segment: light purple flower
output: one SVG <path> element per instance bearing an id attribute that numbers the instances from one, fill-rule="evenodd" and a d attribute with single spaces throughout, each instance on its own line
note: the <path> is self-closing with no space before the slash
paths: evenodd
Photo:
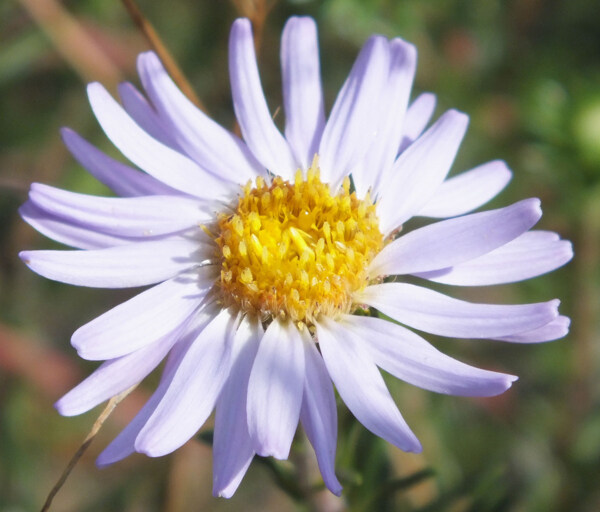
<path id="1" fill-rule="evenodd" d="M 373 36 L 365 43 L 327 118 L 323 102 L 315 22 L 309 18 L 291 18 L 283 31 L 281 50 L 285 120 L 284 135 L 274 124 L 261 87 L 249 20 L 237 19 L 231 30 L 229 63 L 234 106 L 243 139 L 212 121 L 178 90 L 153 52 L 141 54 L 137 63 L 145 95 L 128 82 L 120 87 L 121 106 L 96 82 L 87 87 L 91 106 L 105 133 L 135 168 L 110 158 L 69 129 L 63 130 L 64 142 L 77 160 L 121 198 L 94 197 L 33 183 L 21 216 L 40 232 L 79 251 L 24 251 L 20 256 L 31 269 L 48 278 L 75 285 L 114 288 L 155 285 L 76 330 L 71 342 L 83 358 L 104 361 L 99 368 L 55 404 L 62 415 L 79 415 L 141 381 L 166 358 L 160 385 L 138 415 L 100 455 L 98 465 L 106 466 L 137 451 L 153 456 L 167 455 L 190 439 L 216 408 L 214 439 L 214 495 L 231 497 L 256 453 L 286 460 L 299 420 L 313 446 L 326 486 L 336 495 L 342 491 L 334 470 L 337 428 L 334 386 L 347 406 L 365 427 L 405 451 L 420 452 L 421 445 L 397 409 L 378 368 L 414 385 L 440 393 L 468 396 L 492 396 L 504 392 L 517 377 L 471 367 L 441 353 L 410 328 L 442 336 L 491 339 L 519 343 L 544 342 L 565 336 L 570 321 L 557 313 L 558 301 L 519 305 L 474 304 L 428 289 L 428 281 L 458 286 L 494 285 L 527 279 L 553 270 L 572 259 L 571 244 L 551 232 L 530 230 L 542 216 L 538 199 L 527 199 L 504 208 L 470 214 L 502 191 L 512 174 L 501 160 L 446 178 L 469 122 L 465 114 L 450 109 L 428 128 L 436 97 L 426 93 L 409 102 L 416 63 L 416 49 L 404 40 Z M 413 230 L 402 227 L 413 217 L 444 219 Z M 352 313 L 367 308 L 376 309 L 399 323 Z M 423 285 L 403 283 L 402 275 L 417 276 Z"/>

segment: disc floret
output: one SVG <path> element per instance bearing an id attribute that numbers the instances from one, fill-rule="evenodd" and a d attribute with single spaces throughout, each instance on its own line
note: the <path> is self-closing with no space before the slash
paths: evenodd
<path id="1" fill-rule="evenodd" d="M 383 237 L 380 231 L 374 205 L 368 193 L 364 199 L 358 199 L 355 192 L 350 192 L 350 180 L 346 177 L 339 192 L 333 195 L 328 184 L 321 183 L 319 170 L 315 163 L 307 172 L 306 179 L 298 170 L 293 183 L 274 176 L 270 184 L 258 176 L 254 185 L 248 181 L 232 213 L 220 215 L 217 222 L 218 230 L 216 241 L 221 253 L 220 285 L 224 301 L 237 304 L 243 310 L 263 317 L 284 316 L 301 323 L 310 324 L 322 314 L 334 317 L 342 313 L 349 313 L 353 309 L 352 294 L 368 285 L 367 267 L 370 262 L 383 246 Z"/>

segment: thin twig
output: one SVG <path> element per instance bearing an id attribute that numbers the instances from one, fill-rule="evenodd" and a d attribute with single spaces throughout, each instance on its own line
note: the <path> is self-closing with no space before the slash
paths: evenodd
<path id="1" fill-rule="evenodd" d="M 158 55 L 165 67 L 167 71 L 184 94 L 197 106 L 204 111 L 205 108 L 199 98 L 198 98 L 189 82 L 162 41 L 160 37 L 148 19 L 143 14 L 137 5 L 134 0 L 121 0 L 133 21 L 138 27 L 152 48 Z"/>
<path id="2" fill-rule="evenodd" d="M 130 393 L 134 390 L 137 385 L 135 385 L 111 399 L 105 408 L 93 424 L 92 428 L 81 445 L 71 459 L 57 482 L 48 495 L 41 512 L 46 512 L 50 509 L 53 499 L 62 487 L 70 474 L 78 462 L 90 445 L 98 433 L 100 429 L 118 404 Z"/>

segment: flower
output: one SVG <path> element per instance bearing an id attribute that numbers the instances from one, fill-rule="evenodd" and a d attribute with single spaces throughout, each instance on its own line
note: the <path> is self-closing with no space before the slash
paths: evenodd
<path id="1" fill-rule="evenodd" d="M 510 388 L 514 376 L 471 367 L 441 353 L 410 328 L 446 337 L 485 338 L 517 343 L 546 342 L 566 335 L 570 321 L 557 313 L 558 301 L 519 305 L 474 304 L 428 289 L 428 281 L 457 286 L 493 285 L 527 279 L 555 269 L 572 259 L 571 245 L 552 232 L 530 230 L 542 216 L 538 199 L 528 199 L 499 209 L 469 214 L 502 191 L 512 175 L 503 161 L 493 161 L 446 179 L 467 126 L 467 115 L 450 109 L 427 129 L 436 97 L 425 93 L 408 105 L 416 63 L 416 48 L 402 40 L 373 36 L 365 43 L 326 120 L 321 86 L 316 27 L 312 19 L 295 17 L 286 22 L 281 48 L 286 136 L 275 126 L 260 85 L 249 20 L 237 19 L 231 30 L 229 63 L 234 106 L 243 140 L 202 113 L 177 89 L 152 51 L 139 56 L 138 67 L 146 97 L 128 83 L 120 85 L 121 107 L 98 82 L 87 87 L 91 106 L 106 135 L 139 170 L 108 157 L 71 130 L 61 132 L 68 149 L 85 168 L 122 198 L 94 197 L 33 183 L 21 216 L 41 233 L 78 251 L 24 251 L 20 256 L 32 270 L 48 278 L 79 286 L 121 288 L 155 285 L 76 330 L 71 341 L 81 357 L 105 363 L 55 404 L 62 415 L 78 415 L 141 381 L 166 358 L 160 385 L 136 417 L 98 457 L 100 467 L 139 451 L 154 457 L 170 453 L 190 439 L 216 408 L 214 438 L 214 494 L 227 497 L 233 495 L 255 454 L 287 459 L 299 420 L 314 448 L 325 484 L 335 495 L 342 491 L 334 470 L 337 422 L 333 383 L 345 404 L 365 427 L 405 451 L 420 452 L 421 445 L 400 414 L 380 375 L 380 368 L 413 385 L 441 393 L 469 396 L 494 396 Z M 440 220 L 412 230 L 402 227 L 414 216 Z M 402 275 L 417 276 L 421 284 L 403 282 Z M 396 321 L 365 315 L 377 311 Z"/>

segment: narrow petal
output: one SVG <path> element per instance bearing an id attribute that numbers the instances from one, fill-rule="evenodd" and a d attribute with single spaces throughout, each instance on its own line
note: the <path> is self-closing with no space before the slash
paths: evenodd
<path id="1" fill-rule="evenodd" d="M 379 103 L 379 107 L 381 111 L 377 135 L 362 162 L 352 172 L 353 179 L 358 196 L 362 198 L 370 187 L 377 194 L 381 186 L 385 187 L 385 183 L 379 183 L 389 172 L 396 158 L 397 149 L 403 136 L 403 121 L 406 111 L 416 69 L 417 52 L 415 47 L 399 38 L 390 41 L 390 66 L 388 79 L 383 94 L 385 99 Z"/>
<path id="2" fill-rule="evenodd" d="M 140 382 L 152 371 L 157 367 L 169 351 L 178 338 L 178 332 L 175 331 L 148 345 L 127 355 L 106 361 L 95 371 L 78 385 L 61 398 L 55 405 L 60 414 L 66 416 L 72 416 L 84 413 L 101 403 L 121 393 Z"/>
<path id="3" fill-rule="evenodd" d="M 213 443 L 213 495 L 228 498 L 232 496 L 242 479 L 255 454 L 252 441 L 249 434 L 246 408 L 249 376 L 263 332 L 260 322 L 256 320 L 252 321 L 246 317 L 242 322 L 234 337 L 232 352 L 232 365 L 230 373 L 217 402 Z"/>
<path id="4" fill-rule="evenodd" d="M 33 182 L 29 195 L 30 201 L 36 206 L 51 214 L 93 229 L 118 236 L 133 237 L 147 237 L 176 232 L 197 226 L 210 218 L 208 213 L 202 210 L 197 199 L 177 196 L 149 196 L 122 198 L 102 197 L 72 192 Z"/>
<path id="5" fill-rule="evenodd" d="M 373 140 L 377 135 L 379 116 L 381 112 L 378 108 L 389 72 L 389 43 L 383 36 L 372 36 L 364 45 L 347 79 L 337 97 L 324 130 L 319 150 L 319 163 L 323 180 L 334 185 L 340 182 L 345 175 L 349 174 L 356 162 L 361 161 Z"/>
<path id="6" fill-rule="evenodd" d="M 145 52 L 138 57 L 138 71 L 145 89 L 177 143 L 187 154 L 205 169 L 215 175 L 237 183 L 244 183 L 260 174 L 264 174 L 264 170 L 241 139 L 212 120 L 195 106 L 179 89 L 171 79 L 157 56 L 154 52 Z"/>
<path id="7" fill-rule="evenodd" d="M 249 19 L 237 19 L 232 26 L 229 42 L 229 68 L 234 107 L 235 111 L 244 139 L 256 157 L 271 173 L 288 178 L 292 178 L 298 166 L 287 142 L 274 124 L 261 86 L 254 47 L 251 25 Z"/>
<path id="8" fill-rule="evenodd" d="M 199 306 L 212 284 L 210 270 L 202 268 L 199 274 L 182 275 L 153 287 L 119 305 L 79 328 L 73 335 L 71 342 L 82 358 L 95 360 L 108 359 L 122 356 L 138 350 L 176 330 Z"/>
<path id="9" fill-rule="evenodd" d="M 486 254 L 520 236 L 533 226 L 541 217 L 540 201 L 536 199 L 527 199 L 504 208 L 473 214 L 438 222 L 412 231 L 389 244 L 374 258 L 369 269 L 371 277 L 386 275 L 397 275 L 431 271 L 445 268 L 472 260 Z"/>
<path id="10" fill-rule="evenodd" d="M 419 216 L 438 218 L 447 218 L 467 213 L 487 203 L 506 187 L 512 176 L 511 172 L 503 161 L 495 160 L 481 165 L 475 168 L 457 175 L 443 182 L 431 198 L 418 213 Z"/>
<path id="11" fill-rule="evenodd" d="M 496 340 L 515 343 L 538 343 L 552 341 L 562 338 L 569 333 L 570 319 L 564 316 L 558 316 L 557 318 L 543 326 L 526 332 L 503 337 L 491 338 Z"/>
<path id="12" fill-rule="evenodd" d="M 530 231 L 501 247 L 480 257 L 447 268 L 429 272 L 415 273 L 419 277 L 441 283 L 462 286 L 477 286 L 501 284 L 520 281 L 544 274 L 560 267 L 572 259 L 573 255 L 572 245 L 569 241 L 561 240 L 553 233 Z M 539 237 L 539 233 L 545 233 L 555 236 Z"/>
<path id="13" fill-rule="evenodd" d="M 249 432 L 254 444 L 255 452 L 263 456 L 273 456 L 279 459 L 287 459 L 298 423 L 303 394 L 305 365 L 303 345 L 297 327 L 293 323 L 275 319 L 267 329 L 261 341 L 250 376 L 248 387 L 247 407 Z"/>
<path id="14" fill-rule="evenodd" d="M 463 113 L 453 110 L 449 110 L 399 157 L 392 170 L 389 182 L 385 184 L 387 193 L 382 193 L 378 205 L 378 213 L 380 217 L 380 228 L 384 234 L 388 234 L 422 209 L 445 178 L 453 162 L 467 127 L 468 117 Z"/>
<path id="15" fill-rule="evenodd" d="M 110 157 L 98 149 L 74 131 L 68 128 L 62 128 L 61 135 L 64 143 L 76 160 L 97 179 L 113 190 L 118 195 L 124 197 L 130 197 L 144 195 L 181 195 L 180 191 L 176 190 L 148 175 L 118 161 Z"/>
<path id="16" fill-rule="evenodd" d="M 160 181 L 176 189 L 202 198 L 211 199 L 228 198 L 234 191 L 228 183 L 203 170 L 200 166 L 185 156 L 153 138 L 134 122 L 122 108 L 99 83 L 90 83 L 88 87 L 88 96 L 95 115 L 103 130 L 116 147 L 133 163 Z"/>
<path id="17" fill-rule="evenodd" d="M 35 272 L 49 279 L 73 285 L 106 288 L 123 288 L 150 285 L 168 279 L 187 269 L 200 264 L 205 259 L 204 255 L 197 255 L 202 246 L 195 240 L 164 240 L 158 241 L 139 242 L 132 244 L 94 250 L 68 251 L 43 250 L 35 251 L 22 251 L 19 255 L 23 262 Z"/>
<path id="18" fill-rule="evenodd" d="M 367 287 L 360 295 L 356 297 L 356 301 L 370 305 L 399 322 L 419 330 L 443 336 L 466 338 L 491 338 L 510 335 L 538 328 L 555 319 L 558 315 L 558 300 L 541 303 L 518 305 L 499 305 L 471 303 L 452 298 L 432 290 L 405 283 L 385 283 Z"/>
<path id="19" fill-rule="evenodd" d="M 81 249 L 98 249 L 107 247 L 132 243 L 134 240 L 107 234 L 94 229 L 90 229 L 51 214 L 34 205 L 31 201 L 28 201 L 19 208 L 19 212 L 24 221 L 26 222 L 43 235 L 56 241 L 74 248 Z"/>
<path id="20" fill-rule="evenodd" d="M 302 169 L 308 169 L 318 149 L 325 122 L 324 103 L 321 81 L 316 23 L 309 17 L 291 17 L 287 22 L 283 31 L 281 45 L 281 58 L 284 106 L 286 119 L 285 134 L 298 163 Z"/>
<path id="21" fill-rule="evenodd" d="M 366 348 L 377 365 L 398 378 L 416 386 L 439 393 L 464 396 L 494 396 L 505 392 L 518 377 L 472 367 L 443 354 L 421 337 L 409 330 L 391 322 L 374 318 L 345 315 L 339 323 L 340 331 L 344 333 L 344 338 L 355 336 Z"/>
<path id="22" fill-rule="evenodd" d="M 135 441 L 140 432 L 163 398 L 168 389 L 183 358 L 186 354 L 190 346 L 205 325 L 204 318 L 191 326 L 185 337 L 175 344 L 170 353 L 164 368 L 159 385 L 148 401 L 129 424 L 125 428 L 107 447 L 99 456 L 96 462 L 98 467 L 104 467 L 123 459 L 135 452 Z"/>
<path id="23" fill-rule="evenodd" d="M 403 137 L 400 143 L 397 153 L 401 153 L 420 136 L 431 119 L 436 105 L 436 96 L 431 93 L 421 93 L 410 105 L 407 110 L 403 125 Z"/>
<path id="24" fill-rule="evenodd" d="M 341 493 L 342 487 L 335 474 L 335 459 L 337 439 L 337 414 L 335 398 L 332 383 L 321 355 L 317 349 L 313 339 L 306 329 L 301 333 L 303 339 L 306 374 L 303 399 L 300 418 L 307 436 L 315 451 L 320 471 L 327 488 L 338 497 Z"/>
<path id="25" fill-rule="evenodd" d="M 182 150 L 181 146 L 176 141 L 168 125 L 162 121 L 153 106 L 151 106 L 142 93 L 137 90 L 134 85 L 128 82 L 125 82 L 118 85 L 119 95 L 126 111 L 140 127 L 155 139 L 169 147 L 178 151 Z"/>
<path id="26" fill-rule="evenodd" d="M 335 321 L 325 318 L 317 324 L 317 335 L 325 365 L 343 401 L 358 420 L 368 429 L 376 435 L 405 451 L 421 452 L 421 445 L 400 414 L 389 392 L 379 371 L 366 350 L 352 338 L 345 338 Z"/>
<path id="27" fill-rule="evenodd" d="M 223 310 L 202 330 L 190 347 L 180 363 L 166 392 L 135 440 L 135 450 L 151 456 L 160 456 L 172 452 L 190 439 L 204 423 L 213 410 L 215 403 L 230 370 L 232 341 L 238 321 L 228 310 Z"/>

